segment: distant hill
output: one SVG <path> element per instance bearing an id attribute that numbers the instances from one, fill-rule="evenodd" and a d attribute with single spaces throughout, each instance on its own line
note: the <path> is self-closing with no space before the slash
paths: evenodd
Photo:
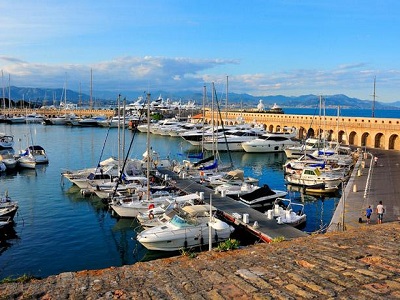
<path id="1" fill-rule="evenodd" d="M 319 105 L 319 96 L 310 94 L 292 97 L 282 95 L 264 96 L 254 96 L 247 94 L 228 93 L 228 106 L 236 108 L 256 107 L 260 100 L 262 100 L 265 108 L 269 108 L 275 103 L 282 107 L 313 108 Z M 48 105 L 58 105 L 63 100 L 65 96 L 62 88 L 54 89 L 28 88 L 11 86 L 10 91 L 10 97 L 15 102 L 23 100 L 27 103 L 37 104 L 35 106 Z M 370 109 L 372 106 L 372 101 L 352 98 L 342 94 L 336 95 L 326 95 L 322 97 L 325 99 L 325 107 L 337 107 L 357 109 Z M 168 92 L 167 91 L 152 91 L 151 99 L 154 99 L 160 96 L 165 99 L 169 98 L 173 101 L 180 101 L 185 104 L 188 100 L 195 100 L 198 105 L 202 104 L 203 95 L 201 91 L 194 91 Z M 106 91 L 93 91 L 93 99 L 95 107 L 102 107 L 108 105 L 115 105 L 119 93 Z M 76 103 L 81 102 L 83 106 L 88 106 L 90 97 L 87 93 L 81 93 L 71 90 L 67 90 L 66 100 L 71 103 Z M 126 98 L 128 103 L 136 101 L 139 96 L 146 97 L 145 91 L 129 91 L 121 95 L 121 99 Z M 400 109 L 400 101 L 389 103 L 384 103 L 377 101 L 375 103 L 375 109 Z M 226 102 L 226 94 L 217 96 L 220 106 L 224 106 Z M 208 104 L 211 100 L 211 95 L 207 95 Z M 8 98 L 8 87 L 5 93 L 5 98 Z"/>

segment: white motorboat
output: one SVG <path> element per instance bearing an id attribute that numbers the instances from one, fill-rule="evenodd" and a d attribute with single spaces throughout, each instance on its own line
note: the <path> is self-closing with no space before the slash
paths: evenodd
<path id="1" fill-rule="evenodd" d="M 25 118 L 25 122 L 28 124 L 39 124 L 43 123 L 44 119 L 45 118 L 41 115 L 36 113 L 30 113 L 32 114 L 27 114 Z"/>
<path id="2" fill-rule="evenodd" d="M 107 127 L 116 128 L 119 126 L 122 128 L 124 125 L 127 129 L 130 121 L 127 117 L 124 122 L 124 118 L 121 116 L 115 116 L 110 119 L 101 120 L 97 121 L 97 125 L 103 127 Z"/>
<path id="3" fill-rule="evenodd" d="M 21 124 L 26 123 L 26 119 L 25 116 L 15 116 L 14 114 L 14 116 L 6 118 L 6 123 L 13 124 Z"/>
<path id="4" fill-rule="evenodd" d="M 210 209 L 210 205 L 195 205 L 182 208 L 184 213 L 175 215 L 170 221 L 162 225 L 147 229 L 138 234 L 137 239 L 143 246 L 150 250 L 169 251 L 175 251 L 188 248 L 197 247 L 209 244 L 210 232 L 211 234 L 211 243 L 217 243 L 229 239 L 231 234 L 235 228 L 209 214 L 217 209 L 213 208 Z"/>
<path id="5" fill-rule="evenodd" d="M 297 134 L 296 130 L 292 130 L 294 131 L 272 132 L 266 133 L 259 137 L 250 141 L 244 142 L 242 144 L 243 149 L 247 152 L 252 153 L 283 152 L 286 147 L 296 146 L 294 145 L 300 145 L 300 141 L 296 139 L 296 134 Z"/>
<path id="6" fill-rule="evenodd" d="M 201 201 L 200 197 L 197 193 L 193 193 L 187 195 L 179 196 L 172 198 L 165 199 L 165 201 L 159 205 L 149 209 L 147 211 L 139 213 L 137 216 L 138 221 L 140 222 L 142 226 L 147 227 L 153 227 L 157 225 L 160 225 L 156 219 L 162 215 L 168 213 L 172 210 L 178 211 L 178 209 L 188 205 L 194 205 Z"/>
<path id="7" fill-rule="evenodd" d="M 49 163 L 49 160 L 47 155 L 45 151 L 41 146 L 37 145 L 33 145 L 28 147 L 23 151 L 21 152 L 18 159 L 17 158 L 18 164 L 19 166 L 23 168 L 29 168 L 33 169 L 37 166 L 36 165 Z"/>
<path id="8" fill-rule="evenodd" d="M 276 199 L 285 197 L 288 193 L 285 191 L 277 190 L 273 190 L 266 184 L 263 185 L 263 186 L 249 193 L 241 195 L 239 198 L 239 200 L 248 206 L 253 207 L 271 207 Z"/>
<path id="9" fill-rule="evenodd" d="M 323 148 L 323 142 L 321 139 L 315 138 L 307 138 L 304 143 L 305 144 L 294 146 L 285 147 L 284 151 L 288 159 L 289 158 L 298 158 L 305 154 L 311 154 L 316 150 Z"/>
<path id="10" fill-rule="evenodd" d="M 89 127 L 98 126 L 98 122 L 107 120 L 107 117 L 104 115 L 99 115 L 101 116 L 96 116 L 88 118 L 83 118 L 78 121 L 78 124 L 81 126 L 85 126 Z"/>
<path id="11" fill-rule="evenodd" d="M 0 198 L 0 217 L 5 217 L 13 219 L 18 209 L 18 202 L 12 200 L 6 193 L 3 197 Z"/>
<path id="12" fill-rule="evenodd" d="M 318 189 L 325 190 L 338 189 L 341 184 L 344 180 L 343 176 L 337 175 L 333 173 L 327 172 L 323 172 L 317 167 L 306 167 L 299 173 L 294 173 L 286 174 L 285 179 L 290 184 L 303 186 L 307 188 Z"/>
<path id="13" fill-rule="evenodd" d="M 171 199 L 173 197 L 168 194 L 162 193 L 160 197 L 156 194 L 150 194 L 150 197 L 148 197 L 148 193 L 144 193 L 142 190 L 138 192 L 128 196 L 116 196 L 112 198 L 110 206 L 117 215 L 122 218 L 136 218 L 139 213 L 147 212 L 148 210 L 160 205 L 167 199 Z"/>
<path id="14" fill-rule="evenodd" d="M 219 185 L 214 188 L 215 192 L 217 192 L 221 194 L 221 196 L 228 196 L 234 198 L 238 198 L 242 195 L 252 192 L 259 188 L 259 187 L 260 186 L 247 183 L 243 183 L 240 185 L 230 184 L 226 183 L 226 184 Z"/>
<path id="15" fill-rule="evenodd" d="M 68 122 L 73 122 L 74 119 L 78 119 L 76 115 L 72 113 L 65 113 L 65 114 L 48 118 L 44 118 L 43 122 L 47 125 L 67 125 Z"/>
<path id="16" fill-rule="evenodd" d="M 218 175 L 210 176 L 207 179 L 207 180 L 211 186 L 215 187 L 219 185 L 226 184 L 241 186 L 244 183 L 255 185 L 257 185 L 259 181 L 257 178 L 249 177 L 245 177 L 244 175 L 244 171 L 239 169 L 237 169 L 224 173 L 219 173 Z"/>
<path id="17" fill-rule="evenodd" d="M 14 137 L 12 135 L 8 135 L 3 133 L 0 133 L 0 149 L 6 149 L 13 148 L 14 144 Z"/>
<path id="18" fill-rule="evenodd" d="M 307 217 L 304 211 L 304 205 L 300 203 L 294 203 L 289 199 L 284 199 L 278 198 L 275 202 L 273 208 L 265 212 L 265 213 L 269 219 L 275 218 L 278 224 L 286 224 L 290 225 L 294 227 L 299 227 L 303 225 L 306 221 Z"/>
<path id="19" fill-rule="evenodd" d="M 11 170 L 15 168 L 17 165 L 17 160 L 13 152 L 9 149 L 4 149 L 6 150 L 0 150 L 0 162 L 2 162 L 5 166 L 7 170 Z M 1 171 L 1 167 L 0 169 Z"/>
<path id="20" fill-rule="evenodd" d="M 242 143 L 251 141 L 259 137 L 266 132 L 262 130 L 254 129 L 249 129 L 247 130 L 230 130 L 224 133 L 219 135 L 216 137 L 208 136 L 203 140 L 202 144 L 205 149 L 210 151 L 214 150 L 223 151 L 243 151 Z"/>

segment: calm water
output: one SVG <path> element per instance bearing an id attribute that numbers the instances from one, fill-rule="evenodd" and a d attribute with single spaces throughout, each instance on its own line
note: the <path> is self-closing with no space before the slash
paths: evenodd
<path id="1" fill-rule="evenodd" d="M 74 170 L 97 165 L 104 145 L 104 153 L 102 159 L 112 156 L 117 156 L 117 129 L 111 129 L 105 142 L 108 129 L 34 125 L 14 125 L 0 124 L 0 132 L 13 134 L 16 140 L 15 151 L 26 147 L 28 138 L 30 142 L 44 147 L 48 152 L 50 163 L 35 170 L 23 170 L 14 174 L 8 174 L 0 176 L 0 193 L 7 191 L 12 198 L 19 201 L 20 206 L 13 232 L 1 240 L 0 255 L 0 278 L 26 274 L 43 277 L 67 271 L 74 271 L 86 269 L 95 269 L 132 264 L 154 253 L 150 253 L 131 239 L 136 236 L 138 225 L 134 220 L 124 219 L 118 220 L 95 198 L 84 198 L 79 191 L 66 180 L 62 181 L 60 173 L 64 169 Z M 266 183 L 275 189 L 285 189 L 282 166 L 286 159 L 284 154 L 265 154 L 231 153 L 236 168 L 244 168 L 245 175 L 258 177 L 261 184 Z M 304 202 L 308 220 L 304 231 L 311 232 L 319 230 L 328 224 L 339 198 L 315 198 L 311 196 L 303 196 L 299 193 L 290 193 L 292 200 Z M 190 150 L 190 145 L 179 138 L 151 136 L 151 145 L 160 155 L 178 159 L 183 159 L 177 154 Z M 141 158 L 146 149 L 146 135 L 138 133 L 135 137 L 131 157 Z M 126 131 L 127 144 L 131 140 L 132 132 Z M 227 160 L 227 156 L 222 155 L 222 160 Z"/>

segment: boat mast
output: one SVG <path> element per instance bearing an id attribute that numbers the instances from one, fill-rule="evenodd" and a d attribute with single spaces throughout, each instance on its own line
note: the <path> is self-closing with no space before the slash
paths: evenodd
<path id="1" fill-rule="evenodd" d="M 93 81 L 92 68 L 91 70 L 90 85 L 90 95 L 89 108 L 92 109 L 93 107 L 92 89 L 93 85 L 92 83 Z"/>
<path id="2" fill-rule="evenodd" d="M 373 96 L 372 111 L 372 115 L 373 119 L 375 117 L 375 113 L 374 112 L 375 108 L 376 92 L 376 75 L 374 78 L 374 85 Z"/>
<path id="3" fill-rule="evenodd" d="M 4 81 L 4 77 L 3 70 L 1 71 L 2 75 L 2 91 L 3 99 L 2 97 L 3 101 L 3 106 L 4 110 L 6 108 L 5 101 L 5 92 Z"/>
<path id="4" fill-rule="evenodd" d="M 147 162 L 146 160 L 147 166 L 147 200 L 150 200 L 150 170 L 151 164 L 150 145 L 150 98 L 151 94 L 149 93 L 147 93 Z"/>
<path id="5" fill-rule="evenodd" d="M 228 120 L 228 76 L 226 76 L 226 112 L 225 116 L 227 122 Z"/>
<path id="6" fill-rule="evenodd" d="M 11 90 L 10 79 L 10 75 L 9 73 L 8 88 L 8 108 L 11 109 Z"/>

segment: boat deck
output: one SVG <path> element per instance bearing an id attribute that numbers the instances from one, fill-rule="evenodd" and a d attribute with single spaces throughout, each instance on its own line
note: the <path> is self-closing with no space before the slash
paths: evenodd
<path id="1" fill-rule="evenodd" d="M 158 169 L 159 173 L 164 176 L 167 175 L 170 184 L 186 193 L 194 193 L 198 192 L 204 194 L 204 202 L 209 203 L 212 201 L 212 205 L 216 207 L 218 210 L 222 211 L 225 217 L 232 221 L 238 226 L 242 227 L 261 239 L 267 243 L 276 238 L 283 238 L 287 240 L 295 238 L 307 236 L 307 233 L 285 224 L 278 225 L 275 219 L 270 219 L 263 213 L 245 205 L 246 204 L 229 197 L 223 197 L 219 194 L 215 194 L 213 190 L 193 180 L 179 178 L 174 172 L 164 169 Z M 240 214 L 241 218 L 235 218 L 235 216 L 239 216 Z M 248 218 L 242 217 L 247 214 Z M 254 226 L 255 221 L 258 225 Z"/>

